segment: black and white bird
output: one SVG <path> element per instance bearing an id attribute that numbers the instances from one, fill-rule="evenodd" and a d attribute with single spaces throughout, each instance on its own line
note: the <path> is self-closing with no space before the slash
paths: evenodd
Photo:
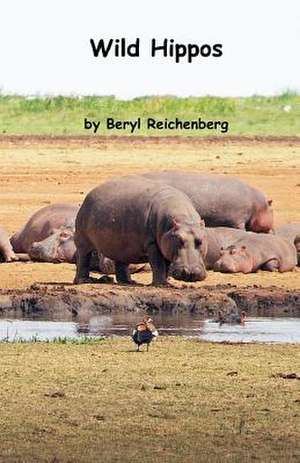
<path id="1" fill-rule="evenodd" d="M 132 338 L 134 342 L 137 346 L 137 352 L 139 352 L 139 349 L 142 344 L 146 344 L 147 346 L 147 353 L 149 349 L 149 344 L 151 343 L 153 339 L 157 338 L 158 334 L 158 332 L 153 323 L 153 321 L 149 316 L 145 316 L 142 321 L 138 324 L 136 326 L 132 334 Z"/>

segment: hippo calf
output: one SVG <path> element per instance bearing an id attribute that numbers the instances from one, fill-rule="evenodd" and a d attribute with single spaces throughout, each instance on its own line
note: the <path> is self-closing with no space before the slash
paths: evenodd
<path id="1" fill-rule="evenodd" d="M 165 171 L 161 172 L 151 172 L 142 175 L 145 177 L 176 188 L 185 193 L 191 200 L 195 208 L 199 214 L 204 220 L 207 227 L 216 227 L 223 226 L 258 232 L 268 233 L 273 227 L 273 219 L 272 200 L 268 200 L 262 192 L 250 186 L 236 177 L 222 175 L 202 174 L 186 172 L 170 171 Z"/>
<path id="2" fill-rule="evenodd" d="M 207 276 L 203 260 L 206 249 L 204 226 L 203 222 L 187 196 L 181 192 L 169 186 L 160 184 L 140 176 L 129 176 L 115 179 L 98 186 L 87 195 L 77 215 L 75 229 L 75 242 L 77 249 L 77 269 L 74 284 L 89 282 L 89 265 L 92 249 L 115 261 L 116 277 L 119 283 L 132 283 L 128 268 L 129 263 L 138 263 L 149 262 L 153 273 L 152 285 L 166 285 L 169 266 L 174 277 L 186 281 L 195 281 L 202 280 Z"/>
<path id="3" fill-rule="evenodd" d="M 297 264 L 296 247 L 285 239 L 275 235 L 269 234 L 260 234 L 249 232 L 245 232 L 243 236 L 232 245 L 230 245 L 227 249 L 221 250 L 221 256 L 214 265 L 213 270 L 228 273 L 248 273 L 255 272 L 260 269 L 263 270 L 285 272 L 293 270 Z"/>
<path id="4" fill-rule="evenodd" d="M 276 234 L 283 237 L 287 239 L 295 245 L 297 253 L 298 266 L 300 266 L 300 223 L 292 223 L 288 224 L 285 224 L 275 229 L 275 234 Z"/>
<path id="5" fill-rule="evenodd" d="M 4 228 L 0 226 L 0 258 L 5 262 L 10 262 L 19 260 L 17 259 L 19 258 L 15 254 L 9 239 L 9 235 L 8 234 Z"/>

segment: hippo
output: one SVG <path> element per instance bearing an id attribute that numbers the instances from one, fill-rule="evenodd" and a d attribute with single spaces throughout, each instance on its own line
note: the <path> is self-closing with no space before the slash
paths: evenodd
<path id="1" fill-rule="evenodd" d="M 206 227 L 205 232 L 207 243 L 207 252 L 204 259 L 205 265 L 207 270 L 211 270 L 214 269 L 214 266 L 221 256 L 221 252 L 225 249 L 237 242 L 245 236 L 247 236 L 248 232 L 238 229 L 231 228 L 227 227 Z"/>
<path id="2" fill-rule="evenodd" d="M 227 273 L 250 273 L 255 272 L 260 269 L 263 270 L 285 272 L 293 270 L 297 264 L 297 259 L 295 246 L 282 237 L 271 234 L 259 234 L 251 232 L 245 232 L 241 238 L 232 245 L 221 251 L 221 257 L 215 262 L 213 270 Z"/>
<path id="3" fill-rule="evenodd" d="M 175 188 L 155 182 L 140 176 L 133 175 L 114 179 L 98 186 L 87 195 L 77 215 L 75 227 L 75 242 L 77 249 L 77 269 L 74 284 L 89 282 L 89 263 L 92 250 L 95 249 L 115 262 L 117 283 L 133 284 L 128 269 L 128 264 L 150 262 L 153 278 L 152 285 L 167 285 L 168 268 L 172 269 L 172 275 L 177 279 L 188 281 L 198 281 L 206 278 L 206 271 L 203 260 L 206 250 L 204 224 L 187 196 Z"/>
<path id="4" fill-rule="evenodd" d="M 4 228 L 0 226 L 0 257 L 1 261 L 8 262 L 18 261 L 18 258 L 14 252 L 13 248 L 10 242 L 8 234 Z"/>
<path id="5" fill-rule="evenodd" d="M 75 262 L 75 256 L 76 250 L 73 239 L 75 224 L 75 219 L 80 206 L 74 205 L 61 203 L 63 204 L 55 204 L 44 207 L 35 212 L 21 230 L 11 237 L 11 243 L 15 252 L 20 253 L 28 253 L 33 260 L 48 262 Z"/>
<path id="6" fill-rule="evenodd" d="M 271 231 L 273 227 L 273 219 L 272 200 L 267 200 L 264 194 L 236 177 L 221 175 L 203 174 L 173 171 L 165 171 L 161 172 L 153 172 L 142 174 L 147 178 L 175 187 L 185 193 L 191 200 L 195 208 L 204 221 L 206 226 L 211 227 L 217 227 L 221 226 L 234 228 L 262 233 L 267 233 Z"/>
<path id="7" fill-rule="evenodd" d="M 28 260 L 43 262 L 58 263 L 76 263 L 76 247 L 74 242 L 75 220 L 80 206 L 63 203 L 47 206 L 37 211 L 28 221 L 21 231 L 15 234 L 11 239 L 15 250 L 28 253 Z M 95 271 L 99 271 L 106 274 L 113 274 L 115 270 L 113 261 L 102 255 L 98 255 L 97 252 L 93 251 L 90 266 L 90 270 Z M 130 272 L 135 273 L 144 270 L 145 265 L 130 265 Z M 21 257 L 25 255 L 21 254 L 16 255 Z M 26 261 L 25 257 L 21 259 Z"/>
<path id="8" fill-rule="evenodd" d="M 297 253 L 298 266 L 300 266 L 300 238 L 299 240 L 300 234 L 300 223 L 292 223 L 288 224 L 285 224 L 279 227 L 275 228 L 275 234 L 276 234 L 283 237 L 287 239 L 295 245 Z"/>

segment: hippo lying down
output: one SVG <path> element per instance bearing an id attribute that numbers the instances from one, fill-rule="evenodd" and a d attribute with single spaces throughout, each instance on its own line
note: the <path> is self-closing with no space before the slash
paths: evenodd
<path id="1" fill-rule="evenodd" d="M 11 243 L 14 249 L 18 253 L 27 253 L 27 260 L 56 263 L 66 262 L 67 263 L 76 263 L 76 247 L 74 242 L 75 220 L 80 206 L 62 203 L 47 206 L 40 209 L 32 215 L 22 229 L 11 237 Z M 91 262 L 91 270 L 98 271 L 108 274 L 112 274 L 115 270 L 113 261 L 102 255 L 98 255 L 94 251 Z M 142 270 L 143 265 L 131 266 L 130 271 L 135 272 Z"/>
<path id="2" fill-rule="evenodd" d="M 275 234 L 285 238 L 291 242 L 296 248 L 298 264 L 299 267 L 300 265 L 300 223 L 289 223 L 291 224 L 286 224 L 279 227 L 275 229 Z"/>
<path id="3" fill-rule="evenodd" d="M 89 276 L 90 260 L 93 249 L 115 261 L 116 277 L 119 283 L 132 283 L 128 269 L 129 263 L 140 263 L 149 262 L 153 273 L 153 285 L 166 285 L 169 267 L 176 279 L 187 281 L 197 281 L 205 279 L 206 271 L 203 260 L 206 250 L 204 224 L 188 197 L 177 189 L 137 176 L 129 176 L 112 180 L 97 187 L 87 195 L 77 215 L 76 222 L 75 241 L 77 249 L 77 269 L 74 284 L 90 282 Z"/>
<path id="4" fill-rule="evenodd" d="M 19 232 L 15 233 L 11 238 L 11 243 L 15 252 L 26 253 L 34 260 L 50 262 L 74 262 L 76 249 L 74 245 L 73 238 L 76 215 L 79 209 L 79 206 L 68 204 L 54 204 L 42 208 L 33 214 Z"/>
<path id="5" fill-rule="evenodd" d="M 195 208 L 204 221 L 206 226 L 211 227 L 217 227 L 222 226 L 257 232 L 268 233 L 273 227 L 273 219 L 272 200 L 265 197 L 264 193 L 249 185 L 238 178 L 232 176 L 173 171 L 164 171 L 162 172 L 152 172 L 143 174 L 145 177 L 158 182 L 161 184 L 166 184 L 178 189 L 187 195 L 191 200 Z"/>
<path id="6" fill-rule="evenodd" d="M 288 272 L 294 269 L 297 264 L 297 256 L 295 246 L 283 238 L 270 234 L 259 234 L 251 232 L 242 232 L 242 236 L 231 245 L 226 248 L 220 250 L 220 258 L 214 263 L 213 267 L 214 271 L 218 271 L 228 273 L 250 273 L 255 272 L 260 269 L 270 271 Z"/>

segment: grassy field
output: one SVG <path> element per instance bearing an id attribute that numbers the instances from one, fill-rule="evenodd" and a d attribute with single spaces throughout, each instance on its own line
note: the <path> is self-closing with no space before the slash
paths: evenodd
<path id="1" fill-rule="evenodd" d="M 144 119 L 151 117 L 162 120 L 166 118 L 172 119 L 176 117 L 186 120 L 198 119 L 228 121 L 229 125 L 228 135 L 255 135 L 300 136 L 300 95 L 289 92 L 275 97 L 268 97 L 256 96 L 245 98 L 196 97 L 182 98 L 171 96 L 142 97 L 127 101 L 119 100 L 112 96 L 102 97 L 84 97 L 80 98 L 64 97 L 28 97 L 0 95 L 0 133 L 7 134 L 50 134 L 81 135 L 91 133 L 83 129 L 83 121 L 85 117 L 91 119 L 105 121 L 107 117 L 132 120 L 138 117 Z M 140 135 L 190 135 L 197 136 L 220 135 L 220 131 L 210 130 L 147 130 L 144 123 L 142 129 L 135 134 Z M 130 131 L 106 130 L 101 129 L 100 134 L 128 134 Z"/>
<path id="2" fill-rule="evenodd" d="M 129 338 L 82 345 L 68 344 L 0 344 L 1 365 L 0 388 L 0 462 L 6 462 L 138 462 L 143 461 L 180 462 L 225 461 L 298 462 L 300 458 L 300 409 L 299 380 L 276 377 L 279 373 L 300 372 L 299 346 L 291 345 L 217 345 L 176 338 L 162 338 L 152 345 L 149 353 L 136 354 Z"/>

